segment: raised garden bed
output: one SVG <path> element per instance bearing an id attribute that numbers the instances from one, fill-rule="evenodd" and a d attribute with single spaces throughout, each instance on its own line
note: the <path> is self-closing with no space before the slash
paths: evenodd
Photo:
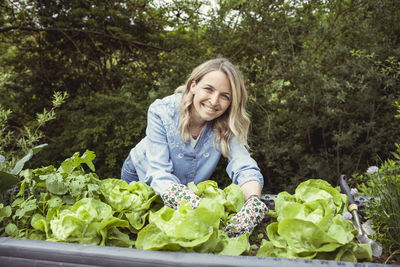
<path id="1" fill-rule="evenodd" d="M 12 204 L 13 210 L 8 206 L 4 208 L 5 219 L 1 222 L 7 236 L 22 238 L 18 239 L 5 237 L 0 239 L 0 262 L 12 265 L 78 265 L 114 265 L 133 264 L 141 266 L 174 266 L 194 264 L 202 266 L 267 266 L 279 262 L 279 266 L 312 265 L 318 264 L 335 265 L 340 261 L 342 266 L 372 266 L 386 262 L 384 258 L 371 258 L 370 249 L 354 240 L 352 223 L 342 218 L 346 204 L 339 192 L 325 181 L 312 179 L 300 184 L 296 190 L 296 198 L 285 191 L 277 195 L 263 195 L 262 199 L 272 212 L 256 228 L 250 237 L 241 236 L 230 240 L 222 230 L 230 216 L 242 206 L 242 192 L 238 186 L 231 185 L 222 190 L 214 181 L 207 181 L 197 185 L 191 184 L 187 185 L 202 198 L 202 206 L 195 210 L 185 205 L 174 211 L 163 206 L 162 201 L 146 183 L 126 184 L 123 180 L 110 178 L 100 180 L 95 173 L 86 171 L 82 166 L 83 162 L 94 172 L 93 159 L 95 155 L 89 151 L 80 157 L 78 152 L 63 162 L 59 168 L 50 166 L 24 172 L 21 186 L 9 192 L 5 204 Z M 359 198 L 355 200 L 360 207 L 360 216 L 369 198 Z M 302 218 L 310 214 L 314 216 L 309 221 Z M 299 218 L 293 218 L 292 214 L 300 214 Z M 220 255 L 250 255 L 246 256 L 224 256 Z M 286 258 L 303 258 L 296 260 L 290 260 Z M 279 221 L 270 218 L 285 218 Z M 352 263 L 354 260 L 365 263 Z M 333 220 L 321 220 L 329 217 Z M 33 240 L 22 239 L 28 237 Z M 314 258 L 318 260 L 304 260 Z"/>
<path id="2" fill-rule="evenodd" d="M 5 266 L 113 266 L 179 266 L 244 266 L 248 267 L 255 266 L 274 267 L 278 266 L 282 267 L 339 266 L 366 267 L 371 266 L 392 266 L 383 264 L 371 263 L 355 263 L 338 261 L 316 260 L 291 259 L 248 256 L 228 256 L 209 254 L 158 251 L 143 250 L 114 247 L 108 247 L 44 241 L 22 239 L 6 238 L 0 238 L 0 265 Z"/>
<path id="3" fill-rule="evenodd" d="M 67 266 L 187 266 L 189 265 L 200 266 L 281 266 L 285 267 L 318 266 L 386 266 L 392 266 L 373 262 L 355 263 L 339 261 L 292 259 L 269 257 L 243 256 L 229 256 L 209 254 L 144 250 L 116 247 L 111 247 L 87 245 L 72 243 L 55 242 L 35 240 L 8 238 L 0 238 L 0 266 L 52 266 L 56 265 Z M 275 195 L 263 195 L 261 199 L 265 202 L 270 209 L 273 209 Z M 362 204 L 370 200 L 370 198 L 355 198 L 361 208 L 366 207 Z"/>

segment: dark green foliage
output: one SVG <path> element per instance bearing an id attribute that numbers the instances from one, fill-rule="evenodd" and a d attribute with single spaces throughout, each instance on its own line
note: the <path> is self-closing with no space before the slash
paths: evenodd
<path id="1" fill-rule="evenodd" d="M 147 110 L 142 106 L 147 106 L 149 102 L 140 103 L 136 102 L 134 98 L 127 93 L 123 96 L 119 95 L 114 96 L 98 93 L 88 97 L 76 97 L 73 102 L 69 103 L 67 110 L 62 111 L 59 115 L 61 123 L 57 123 L 68 127 L 61 127 L 56 135 L 52 138 L 52 142 L 47 149 L 48 157 L 48 163 L 51 162 L 51 158 L 56 158 L 65 155 L 91 148 L 96 149 L 98 155 L 96 159 L 97 167 L 97 171 L 101 173 L 106 177 L 119 177 L 119 171 L 124 159 L 128 154 L 130 149 L 145 135 L 146 119 Z M 42 158 L 38 158 L 37 162 L 41 164 L 47 164 L 47 161 Z M 60 151 L 60 144 L 69 144 Z M 55 123 L 47 128 L 54 131 Z"/>
<path id="2" fill-rule="evenodd" d="M 369 208 L 365 211 L 367 219 L 371 219 L 373 223 L 373 228 L 376 232 L 374 236 L 383 246 L 385 252 L 392 256 L 392 261 L 398 262 L 400 258 L 398 255 L 400 251 L 400 145 L 396 143 L 396 151 L 392 153 L 392 157 L 381 163 L 378 170 L 376 166 L 376 172 L 366 172 L 360 175 L 354 175 L 353 180 L 357 185 L 360 195 L 366 195 L 375 197 L 379 197 L 375 200 L 371 201 Z"/>
<path id="3" fill-rule="evenodd" d="M 398 75 L 380 72 L 381 64 L 364 57 L 352 56 L 351 50 L 363 49 L 377 52 L 382 62 L 389 53 L 399 58 L 397 47 L 388 45 L 390 36 L 385 36 L 386 40 L 375 37 L 383 34 L 373 27 L 377 22 L 368 24 L 371 11 L 377 16 L 382 16 L 379 5 L 367 5 L 363 2 L 354 1 L 347 4 L 341 1 L 335 4 L 327 3 L 306 4 L 302 7 L 286 5 L 279 5 L 278 9 L 260 14 L 264 23 L 259 27 L 248 47 L 253 50 L 245 59 L 243 68 L 250 86 L 251 102 L 249 107 L 253 116 L 253 147 L 266 179 L 266 184 L 278 189 L 283 183 L 286 190 L 291 190 L 301 181 L 312 177 L 323 178 L 334 184 L 341 173 L 352 173 L 365 168 L 367 163 L 375 161 L 377 152 L 381 157 L 386 157 L 391 148 L 398 132 L 397 126 L 393 119 L 394 110 L 392 106 L 393 101 L 399 98 L 398 85 Z M 354 24 L 354 20 L 362 20 L 362 25 Z M 399 17 L 399 13 L 393 12 L 390 16 Z M 383 53 L 381 46 L 387 50 Z"/>
<path id="4" fill-rule="evenodd" d="M 0 4 L 0 11 L 0 104 L 17 114 L 10 122 L 11 127 L 21 127 L 46 105 L 54 90 L 62 89 L 69 92 L 70 98 L 57 117 L 46 129 L 49 147 L 29 164 L 43 165 L 60 161 L 75 151 L 93 150 L 97 154 L 96 164 L 100 177 L 119 177 L 122 163 L 129 151 L 145 134 L 147 106 L 156 98 L 171 94 L 177 86 L 184 83 L 192 68 L 207 59 L 219 56 L 231 58 L 243 72 L 249 92 L 249 111 L 252 117 L 251 140 L 252 153 L 259 165 L 265 178 L 265 192 L 277 193 L 283 190 L 291 191 L 302 181 L 309 178 L 322 178 L 334 184 L 340 174 L 359 172 L 380 158 L 387 158 L 400 131 L 393 117 L 396 112 L 392 104 L 400 99 L 398 71 L 394 67 L 400 59 L 400 2 L 391 0 L 369 1 L 270 1 L 252 0 L 218 1 L 220 8 L 204 9 L 207 4 L 200 1 L 179 0 L 168 4 L 157 1 L 91 1 L 27 1 L 20 3 L 9 1 Z M 226 184 L 225 165 L 221 164 L 214 174 L 219 184 Z"/>
<path id="5" fill-rule="evenodd" d="M 372 220 L 372 225 L 375 231 L 374 237 L 382 244 L 385 251 L 389 256 L 385 263 L 395 263 L 400 261 L 399 252 L 400 254 L 400 144 L 395 143 L 396 150 L 391 153 L 391 157 L 382 162 L 379 168 L 376 166 L 372 166 L 364 173 L 360 175 L 354 174 L 352 178 L 357 187 L 361 195 L 377 197 L 370 203 L 369 208 L 365 211 L 367 219 Z M 392 64 L 393 60 L 388 60 L 385 68 L 381 70 L 383 73 L 392 72 L 399 73 L 400 68 L 400 64 Z M 396 101 L 394 105 L 397 109 L 398 114 L 400 111 L 400 104 Z M 394 116 L 399 119 L 399 115 Z"/>

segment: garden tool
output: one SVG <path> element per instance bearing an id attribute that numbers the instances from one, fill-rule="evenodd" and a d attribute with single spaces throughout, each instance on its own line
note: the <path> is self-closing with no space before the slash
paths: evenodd
<path id="1" fill-rule="evenodd" d="M 354 226 L 358 233 L 356 236 L 357 240 L 362 244 L 367 244 L 368 242 L 371 246 L 372 251 L 372 255 L 375 257 L 379 257 L 382 253 L 382 247 L 379 243 L 374 240 L 370 239 L 367 234 L 364 230 L 360 222 L 360 220 L 358 212 L 358 206 L 352 194 L 351 195 L 351 190 L 347 182 L 347 176 L 345 175 L 341 175 L 339 181 L 340 186 L 342 193 L 346 194 L 347 195 L 349 200 L 348 203 L 348 211 L 352 213 L 353 223 Z"/>

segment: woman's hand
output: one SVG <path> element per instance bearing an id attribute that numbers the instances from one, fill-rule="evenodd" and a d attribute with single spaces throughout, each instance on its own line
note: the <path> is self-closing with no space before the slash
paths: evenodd
<path id="1" fill-rule="evenodd" d="M 192 207 L 194 209 L 198 207 L 200 203 L 201 199 L 185 185 L 181 184 L 172 184 L 165 193 L 161 196 L 163 200 L 165 205 L 171 208 L 176 209 L 179 207 L 180 203 L 183 199 L 187 200 L 188 202 Z"/>
<path id="2" fill-rule="evenodd" d="M 267 213 L 268 209 L 266 205 L 256 196 L 251 196 L 246 202 L 238 213 L 231 218 L 230 222 L 224 230 L 229 237 L 236 237 L 242 235 L 246 233 L 251 233 L 258 224 L 263 220 Z"/>

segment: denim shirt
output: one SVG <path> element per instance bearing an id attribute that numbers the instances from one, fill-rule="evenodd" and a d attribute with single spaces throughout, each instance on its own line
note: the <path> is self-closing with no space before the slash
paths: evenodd
<path id="1" fill-rule="evenodd" d="M 178 128 L 179 116 L 179 103 L 181 98 L 181 94 L 173 94 L 162 99 L 158 99 L 150 105 L 148 110 L 146 136 L 131 150 L 128 158 L 132 161 L 127 164 L 132 169 L 127 171 L 137 174 L 137 179 L 145 182 L 151 186 L 157 194 L 162 194 L 174 183 L 187 184 L 193 181 L 196 184 L 209 179 L 213 172 L 221 156 L 221 152 L 216 149 L 213 144 L 215 133 L 211 127 L 210 122 L 206 123 L 195 147 L 192 146 L 190 140 L 186 142 L 182 139 Z M 250 155 L 246 148 L 235 139 L 237 138 L 232 138 L 230 142 L 230 151 L 226 171 L 232 182 L 240 186 L 249 181 L 258 181 L 263 187 L 263 177 L 255 161 Z"/>

